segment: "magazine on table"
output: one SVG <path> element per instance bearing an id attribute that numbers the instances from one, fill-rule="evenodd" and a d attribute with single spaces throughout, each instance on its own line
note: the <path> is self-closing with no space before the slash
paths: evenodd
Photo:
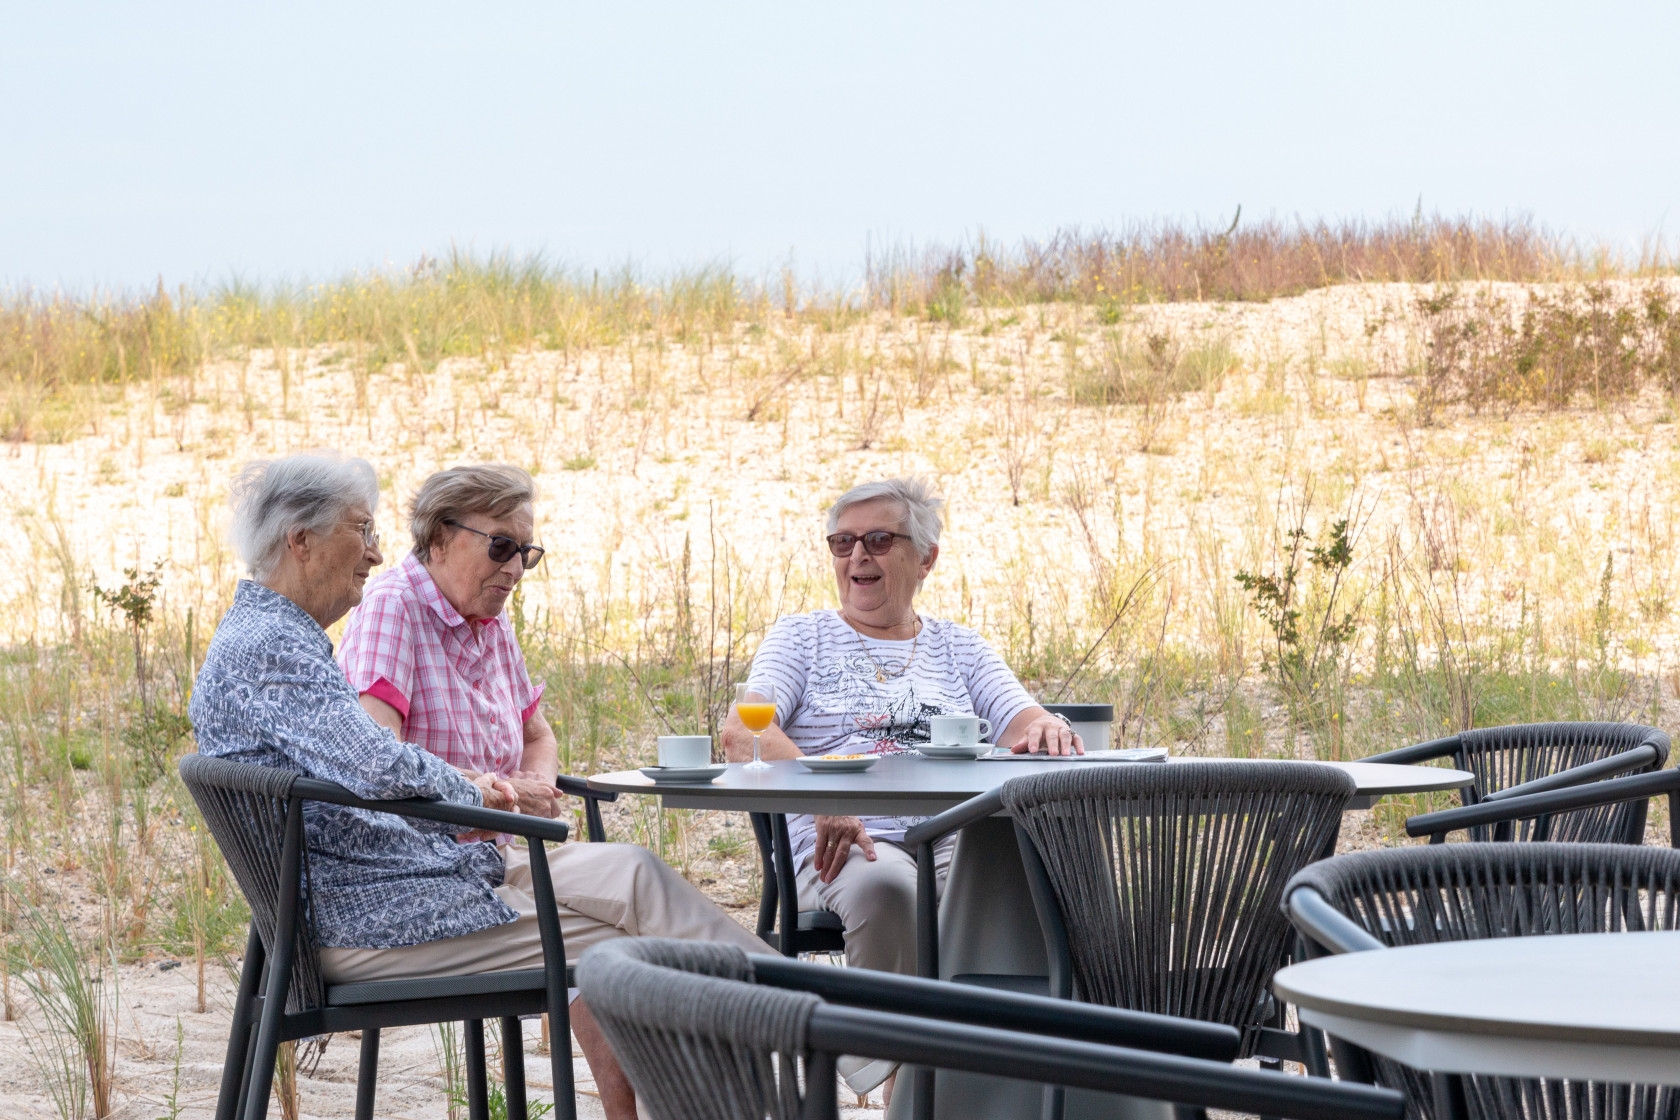
<path id="1" fill-rule="evenodd" d="M 1168 755 L 1167 747 L 1150 747 L 1146 748 L 1123 748 L 1089 751 L 1083 754 L 1063 755 L 1052 755 L 1040 752 L 1015 753 L 1003 751 L 981 756 L 981 760 L 1029 760 L 1055 762 L 1105 761 L 1148 762 L 1166 762 Z"/>

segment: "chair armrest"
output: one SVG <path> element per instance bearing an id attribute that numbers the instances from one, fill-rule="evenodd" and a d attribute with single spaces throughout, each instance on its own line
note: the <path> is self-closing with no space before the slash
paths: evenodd
<path id="1" fill-rule="evenodd" d="M 1235 1066 L 1227 1063 L 1008 1031 L 990 1027 L 822 1004 L 813 1009 L 809 1022 L 809 1042 L 814 1051 L 899 1060 L 911 1065 L 982 1072 L 996 1076 L 1180 1102 L 1238 1112 L 1310 1120 L 1401 1120 L 1407 1101 L 1395 1090 Z"/>
<path id="2" fill-rule="evenodd" d="M 1384 943 L 1333 906 L 1314 887 L 1300 886 L 1287 897 L 1285 909 L 1290 920 L 1297 930 L 1317 944 L 1336 954 L 1385 949 Z"/>
<path id="3" fill-rule="evenodd" d="M 1616 778 L 1537 793 L 1482 802 L 1473 805 L 1415 816 L 1406 821 L 1406 832 L 1412 836 L 1436 835 L 1476 826 L 1541 817 L 1560 812 L 1596 807 L 1680 792 L 1680 770 L 1669 769 L 1628 777 Z"/>
<path id="4" fill-rule="evenodd" d="M 292 793 L 302 799 L 334 803 L 371 811 L 435 821 L 460 826 L 463 831 L 479 829 L 553 842 L 565 842 L 570 830 L 564 822 L 449 802 L 418 799 L 374 800 L 360 798 L 336 783 L 300 777 L 292 785 Z"/>
<path id="5" fill-rule="evenodd" d="M 1142 1012 L 856 969 L 841 969 L 761 954 L 751 954 L 755 982 L 813 993 L 833 1003 L 990 1027 L 1222 1061 L 1233 1061 L 1240 1053 L 1241 1033 L 1226 1025 Z"/>
<path id="6" fill-rule="evenodd" d="M 1658 751 L 1651 745 L 1642 745 L 1630 750 L 1563 770 L 1523 783 L 1484 795 L 1481 800 L 1485 803 L 1534 794 L 1600 780 L 1628 772 L 1642 769 L 1659 761 Z"/>
<path id="7" fill-rule="evenodd" d="M 601 802 L 616 802 L 619 796 L 617 792 L 602 791 L 589 786 L 586 779 L 562 774 L 556 776 L 555 787 L 567 794 Z"/>
<path id="8" fill-rule="evenodd" d="M 973 798 L 926 820 L 907 830 L 904 838 L 905 845 L 915 846 L 931 842 L 971 824 L 1001 812 L 1003 807 L 1001 793 L 997 788 Z"/>
<path id="9" fill-rule="evenodd" d="M 1455 735 L 1448 737 L 1432 740 L 1361 758 L 1356 761 L 1365 763 L 1409 764 L 1441 758 L 1453 754 L 1460 746 L 1459 736 Z"/>

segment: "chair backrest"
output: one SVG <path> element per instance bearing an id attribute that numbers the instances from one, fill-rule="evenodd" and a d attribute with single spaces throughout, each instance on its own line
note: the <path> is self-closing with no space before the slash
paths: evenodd
<path id="1" fill-rule="evenodd" d="M 1049 878 L 1066 930 L 1075 997 L 1085 1001 L 1222 1023 L 1248 1031 L 1293 935 L 1278 907 L 1286 881 L 1300 869 L 1333 849 L 1343 810 L 1357 788 L 1348 773 L 1327 765 L 1224 760 L 1161 765 L 1068 765 L 1010 781 L 1000 789 L 1005 808 L 1030 839 Z"/>
<path id="2" fill-rule="evenodd" d="M 1680 850 L 1613 844 L 1517 844 L 1472 842 L 1353 852 L 1311 865 L 1289 881 L 1287 892 L 1303 886 L 1314 888 L 1333 906 L 1388 946 L 1544 934 L 1680 929 Z"/>
<path id="3" fill-rule="evenodd" d="M 1652 747 L 1657 759 L 1647 769 L 1660 769 L 1665 763 L 1671 746 L 1667 734 L 1655 728 L 1627 723 L 1597 722 L 1555 722 L 1476 729 L 1460 733 L 1456 759 L 1460 767 L 1473 773 L 1476 779 L 1467 801 L 1642 746 Z M 1638 843 L 1640 838 L 1629 833 L 1643 827 L 1645 808 L 1641 802 L 1557 814 L 1550 822 L 1549 839 L 1556 841 Z M 1518 822 L 1512 839 L 1529 840 L 1536 822 Z M 1472 829 L 1472 840 L 1494 839 L 1489 828 Z"/>
<path id="4" fill-rule="evenodd" d="M 1346 917 L 1389 946 L 1515 936 L 1680 929 L 1680 850 L 1615 844 L 1524 844 L 1471 842 L 1355 852 L 1314 864 L 1293 877 L 1286 891 L 1312 887 Z M 1464 1108 L 1472 1120 L 1526 1117 L 1536 1120 L 1577 1120 L 1582 1117 L 1671 1117 L 1680 1109 L 1680 1090 L 1658 1086 L 1480 1076 L 1463 1076 Z M 1408 1120 L 1433 1120 L 1437 1115 L 1435 1077 L 1378 1055 L 1369 1055 L 1375 1082 L 1406 1093 Z"/>
<path id="5" fill-rule="evenodd" d="M 288 891 L 281 879 L 289 806 L 302 813 L 302 802 L 291 802 L 292 786 L 300 775 L 278 769 L 190 753 L 179 761 L 179 771 L 251 908 L 253 921 L 269 959 L 275 957 L 275 941 L 283 906 L 298 907 L 286 1011 L 297 1012 L 322 1006 L 325 992 L 307 894 L 307 845 L 300 846 L 299 879 Z"/>
<path id="6" fill-rule="evenodd" d="M 806 1087 L 814 1089 L 811 1112 L 832 1115 L 834 1100 L 832 1064 L 822 1063 L 826 1076 L 815 1076 L 807 1033 L 811 1016 L 822 1001 L 814 994 L 752 985 L 752 965 L 741 948 L 718 943 L 629 938 L 605 943 L 586 952 L 577 969 L 578 985 L 648 1113 L 663 1120 L 796 1120 L 807 1115 Z"/>

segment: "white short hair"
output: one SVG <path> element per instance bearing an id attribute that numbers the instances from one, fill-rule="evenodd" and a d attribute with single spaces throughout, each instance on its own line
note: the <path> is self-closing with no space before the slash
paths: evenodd
<path id="1" fill-rule="evenodd" d="M 912 545 L 921 558 L 926 559 L 938 543 L 942 527 L 941 513 L 945 503 L 933 494 L 925 480 L 912 476 L 864 483 L 853 487 L 839 497 L 827 512 L 827 533 L 834 534 L 840 514 L 851 506 L 877 500 L 887 500 L 897 503 L 901 509 L 901 528 L 911 539 Z"/>
<path id="2" fill-rule="evenodd" d="M 321 450 L 247 463 L 234 481 L 229 498 L 233 513 L 230 535 L 236 552 L 256 579 L 270 575 L 283 553 L 290 534 L 299 529 L 327 533 L 353 505 L 364 504 L 371 514 L 377 507 L 379 492 L 376 472 L 366 460 Z"/>

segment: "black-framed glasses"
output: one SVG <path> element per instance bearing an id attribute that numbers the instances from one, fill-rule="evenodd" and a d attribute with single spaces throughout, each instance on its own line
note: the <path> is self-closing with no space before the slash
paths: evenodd
<path id="1" fill-rule="evenodd" d="M 520 555 L 522 564 L 525 570 L 533 569 L 540 561 L 544 554 L 544 549 L 535 545 L 522 545 L 507 536 L 489 534 L 462 524 L 456 521 L 447 519 L 442 523 L 488 538 L 488 557 L 497 564 L 505 563 L 516 555 Z"/>
<path id="2" fill-rule="evenodd" d="M 825 538 L 833 555 L 837 557 L 849 557 L 854 551 L 857 542 L 862 541 L 866 552 L 873 556 L 882 556 L 890 551 L 895 539 L 911 540 L 910 535 L 887 531 L 872 531 L 864 534 L 838 533 L 830 535 Z"/>

